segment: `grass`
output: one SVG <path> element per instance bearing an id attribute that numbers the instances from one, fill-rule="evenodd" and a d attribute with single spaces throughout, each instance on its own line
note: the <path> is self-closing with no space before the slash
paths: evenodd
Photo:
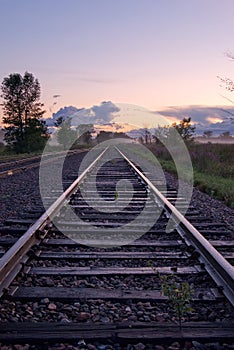
<path id="1" fill-rule="evenodd" d="M 234 208 L 234 144 L 197 144 L 193 143 L 188 146 L 188 148 L 193 165 L 194 175 L 194 186 L 204 192 L 215 198 L 223 201 L 227 205 L 232 208 Z M 156 155 L 162 165 L 163 169 L 174 174 L 177 174 L 175 164 L 165 148 L 161 145 L 154 145 L 149 148 Z"/>
<path id="2" fill-rule="evenodd" d="M 217 176 L 200 172 L 194 169 L 194 186 L 204 193 L 206 193 L 212 197 L 220 200 L 224 202 L 228 207 L 234 208 L 234 179 L 224 178 L 220 176 Z M 161 160 L 160 162 L 164 170 L 177 175 L 177 171 L 174 162 L 169 160 Z M 187 177 L 184 177 L 185 182 Z"/>
<path id="3" fill-rule="evenodd" d="M 227 205 L 232 208 L 234 208 L 234 179 L 227 179 L 220 176 L 210 175 L 195 171 L 194 174 L 194 186 L 213 197 L 220 200 L 224 201 L 226 205 Z"/>
<path id="4" fill-rule="evenodd" d="M 218 176 L 224 178 L 234 179 L 234 144 L 194 144 L 189 145 L 188 149 L 193 163 L 194 169 L 202 173 L 208 174 L 212 173 L 213 175 Z"/>

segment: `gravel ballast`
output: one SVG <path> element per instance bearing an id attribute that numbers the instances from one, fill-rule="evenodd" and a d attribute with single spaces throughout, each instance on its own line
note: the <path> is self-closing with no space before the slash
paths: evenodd
<path id="1" fill-rule="evenodd" d="M 41 207 L 42 203 L 40 195 L 39 184 L 39 167 L 27 170 L 21 170 L 23 171 L 0 179 L 1 206 L 0 219 L 0 224 L 3 224 L 5 219 L 13 217 L 21 217 L 23 213 L 27 213 L 27 211 L 35 207 Z M 194 188 L 191 204 L 204 212 L 207 217 L 215 218 L 216 221 L 224 222 L 232 229 L 234 225 L 234 209 L 227 207 L 224 203 L 209 196 Z M 66 162 L 66 169 L 64 172 L 64 180 L 71 180 L 70 173 L 74 174 L 78 173 L 79 166 L 86 152 L 85 152 L 70 156 Z M 177 181 L 173 175 L 166 173 L 166 178 L 170 186 L 177 187 Z M 48 179 L 48 196 L 53 187 L 53 174 L 51 174 L 51 179 Z"/>
<path id="2" fill-rule="evenodd" d="M 42 320 L 50 322 L 55 321 L 65 323 L 77 321 L 84 323 L 99 323 L 103 324 L 121 322 L 125 320 L 135 322 L 174 322 L 172 309 L 168 303 L 161 304 L 160 309 L 157 304 L 150 302 L 135 302 L 119 304 L 114 302 L 101 300 L 89 300 L 88 302 L 62 303 L 46 298 L 37 302 L 3 301 L 1 308 L 0 322 L 38 322 Z M 2 200 L 0 218 L 0 225 L 4 225 L 4 221 L 8 218 L 19 218 L 27 216 L 27 212 L 34 208 L 43 208 L 39 188 L 39 168 L 34 168 L 0 179 L 0 188 Z M 123 345 L 116 343 L 89 342 L 81 340 L 75 344 L 55 344 L 47 347 L 53 349 L 97 349 L 101 350 L 116 349 L 138 350 L 151 349 L 163 350 L 190 349 L 194 350 L 225 349 L 224 345 L 219 343 L 202 345 L 198 343 L 189 342 L 185 344 L 175 342 L 163 345 L 149 344 L 138 342 L 134 344 Z M 194 188 L 191 204 L 207 216 L 225 224 L 232 228 L 234 223 L 234 210 L 229 208 L 222 203 L 195 189 Z M 221 301 L 215 304 L 211 303 L 205 307 L 201 304 L 193 305 L 195 311 L 185 315 L 185 321 L 199 321 L 220 322 L 233 320 L 233 311 Z M 142 288 L 142 278 L 132 276 L 127 278 L 119 276 L 112 276 L 112 278 L 98 277 L 87 277 L 77 281 L 77 287 L 102 288 Z M 27 277 L 22 284 L 26 286 L 61 286 L 70 287 L 74 286 L 74 279 L 67 277 L 58 279 L 49 277 Z M 64 180 L 71 180 L 70 173 L 74 174 L 78 173 L 79 165 L 85 153 L 81 153 L 70 157 L 66 162 L 66 169 L 64 173 Z M 145 277 L 144 289 L 161 288 L 155 276 Z M 0 349 L 37 349 L 36 345 L 27 345 L 11 346 L 0 344 Z M 172 175 L 166 174 L 169 185 L 173 187 L 177 187 L 177 181 Z M 48 181 L 48 196 L 53 195 L 52 190 L 54 189 L 52 176 Z M 93 263 L 103 266 L 101 261 L 95 261 L 88 260 L 88 264 Z M 205 287 L 207 282 L 205 277 L 200 282 L 200 286 Z M 194 276 L 190 276 L 186 279 L 192 285 Z M 134 266 L 134 262 L 126 260 L 124 264 Z M 80 261 L 81 266 L 85 266 L 86 262 Z M 39 260 L 39 265 L 44 262 Z M 152 234 L 152 239 L 156 238 Z"/>

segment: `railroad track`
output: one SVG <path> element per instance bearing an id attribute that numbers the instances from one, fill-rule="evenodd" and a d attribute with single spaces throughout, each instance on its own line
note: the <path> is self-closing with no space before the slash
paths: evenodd
<path id="1" fill-rule="evenodd" d="M 33 218 L 22 220 L 8 220 L 2 231 L 0 242 L 2 257 L 0 261 L 1 301 L 1 316 L 0 343 L 42 343 L 75 342 L 83 349 L 87 348 L 85 343 L 113 346 L 142 343 L 167 344 L 173 340 L 184 341 L 218 341 L 233 344 L 234 338 L 233 306 L 234 302 L 234 241 L 233 232 L 223 224 L 210 220 L 197 208 L 190 206 L 185 217 L 174 207 L 175 200 L 183 207 L 185 199 L 177 197 L 176 190 L 171 188 L 161 191 L 159 178 L 157 189 L 149 180 L 119 149 L 108 148 L 104 150 L 55 202 L 53 198 L 46 199 L 51 206 L 35 223 Z M 169 297 L 162 294 L 162 281 L 164 276 L 177 282 L 178 288 L 186 282 L 191 290 L 191 301 L 192 311 L 187 310 L 183 317 L 182 329 L 178 327 L 177 316 Z M 173 218 L 174 225 L 167 231 L 169 218 Z M 119 181 L 124 179 L 129 181 L 118 188 Z M 129 199 L 129 193 L 132 187 L 134 195 Z M 100 197 L 95 199 L 95 187 Z"/>
<path id="2" fill-rule="evenodd" d="M 31 157 L 27 157 L 22 159 L 17 160 L 11 160 L 4 162 L 4 161 L 0 163 L 0 177 L 10 176 L 16 173 L 17 173 L 30 169 L 40 166 L 41 160 L 41 156 L 35 156 Z M 43 162 L 46 164 L 63 157 L 67 152 L 62 151 L 60 152 L 54 152 L 46 154 L 43 157 Z M 70 155 L 72 155 L 78 152 L 78 153 L 84 151 L 76 150 L 72 150 L 67 153 Z"/>

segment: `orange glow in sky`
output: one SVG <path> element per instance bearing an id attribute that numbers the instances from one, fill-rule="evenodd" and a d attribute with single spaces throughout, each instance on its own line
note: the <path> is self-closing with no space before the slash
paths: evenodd
<path id="1" fill-rule="evenodd" d="M 208 117 L 206 118 L 208 122 L 209 121 L 211 123 L 219 123 L 223 121 L 221 118 L 218 118 Z"/>

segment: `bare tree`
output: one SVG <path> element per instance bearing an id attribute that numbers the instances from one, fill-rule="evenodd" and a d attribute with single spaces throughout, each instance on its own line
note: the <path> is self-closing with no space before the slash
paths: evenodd
<path id="1" fill-rule="evenodd" d="M 213 133 L 213 131 L 209 130 L 205 131 L 204 130 L 203 136 L 207 138 L 211 137 Z"/>
<path id="2" fill-rule="evenodd" d="M 223 132 L 222 135 L 221 133 L 219 137 L 222 138 L 226 138 L 224 139 L 228 138 L 232 138 L 231 133 L 228 131 Z"/>
<path id="3" fill-rule="evenodd" d="M 222 87 L 223 87 L 229 92 L 233 92 L 234 90 L 234 81 L 232 79 L 225 77 L 225 78 L 218 76 L 216 77 L 220 80 L 221 86 Z M 234 56 L 230 51 L 226 51 L 228 52 L 225 52 L 226 57 L 227 57 L 232 61 L 234 61 Z M 220 95 L 224 98 L 233 104 L 234 104 L 234 101 L 226 96 Z"/>

